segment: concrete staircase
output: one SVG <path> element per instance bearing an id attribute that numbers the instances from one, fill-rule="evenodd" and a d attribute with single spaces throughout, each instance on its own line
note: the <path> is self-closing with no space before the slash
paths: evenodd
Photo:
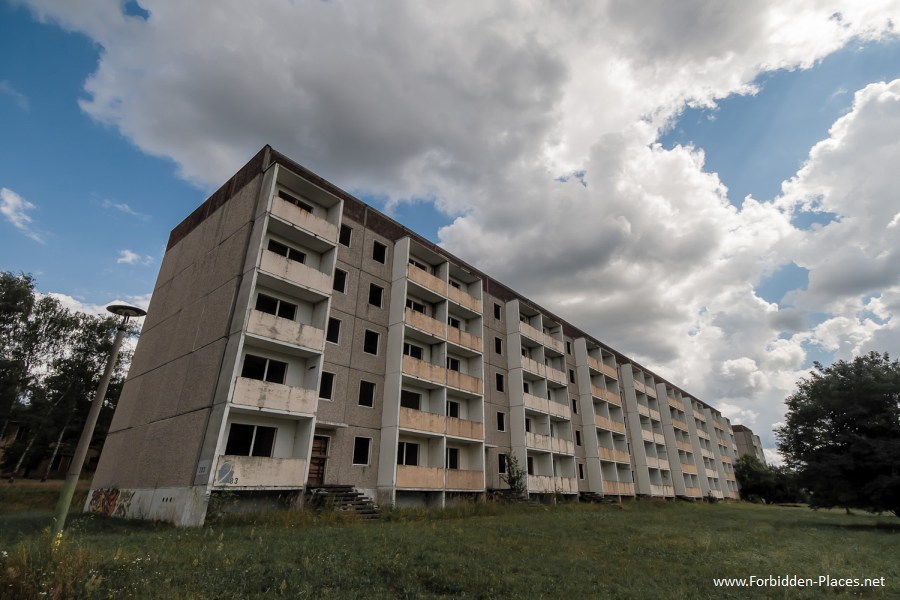
<path id="1" fill-rule="evenodd" d="M 317 510 L 352 511 L 362 520 L 379 520 L 381 516 L 380 509 L 373 500 L 349 485 L 321 485 L 323 486 L 310 487 L 306 489 L 304 505 Z"/>

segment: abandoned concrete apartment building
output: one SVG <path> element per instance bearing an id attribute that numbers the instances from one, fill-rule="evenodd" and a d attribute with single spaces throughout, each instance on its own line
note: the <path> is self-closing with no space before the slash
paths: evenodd
<path id="1" fill-rule="evenodd" d="M 733 466 L 736 450 L 730 422 L 713 408 L 266 146 L 220 189 L 172 231 L 137 348 L 88 497 L 88 509 L 190 525 L 203 523 L 210 494 L 225 490 L 255 495 L 263 491 L 302 491 L 329 484 L 348 484 L 381 503 L 442 505 L 460 498 L 477 498 L 500 488 L 510 454 L 527 470 L 528 495 L 688 498 L 738 498 Z"/>

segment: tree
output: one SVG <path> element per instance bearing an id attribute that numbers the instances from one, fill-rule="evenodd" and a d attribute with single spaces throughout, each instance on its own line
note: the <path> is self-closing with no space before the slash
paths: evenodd
<path id="1" fill-rule="evenodd" d="M 888 354 L 871 353 L 848 361 L 839 361 L 826 368 L 817 362 L 809 377 L 798 382 L 798 391 L 785 401 L 788 407 L 786 424 L 777 431 L 779 446 L 788 466 L 798 473 L 800 484 L 809 490 L 811 504 L 816 507 L 836 507 L 865 509 L 873 512 L 890 511 L 900 516 L 900 362 L 890 360 Z"/>
<path id="2" fill-rule="evenodd" d="M 506 473 L 500 476 L 502 482 L 508 485 L 511 491 L 517 496 L 523 498 L 527 496 L 527 474 L 519 464 L 515 454 L 509 454 L 506 458 Z"/>
<path id="3" fill-rule="evenodd" d="M 741 489 L 742 497 L 751 501 L 758 500 L 768 503 L 806 502 L 807 498 L 799 486 L 796 473 L 787 468 L 767 465 L 753 455 L 743 455 L 735 462 L 735 474 Z"/>

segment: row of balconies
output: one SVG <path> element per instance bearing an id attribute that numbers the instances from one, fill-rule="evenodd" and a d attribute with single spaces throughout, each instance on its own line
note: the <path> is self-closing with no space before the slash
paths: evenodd
<path id="1" fill-rule="evenodd" d="M 634 484 L 630 482 L 603 481 L 602 484 L 603 493 L 609 495 L 634 495 Z"/>
<path id="2" fill-rule="evenodd" d="M 525 441 L 527 449 L 539 450 L 561 454 L 574 455 L 574 443 L 570 440 L 562 438 L 528 432 L 526 432 L 526 437 Z"/>
<path id="3" fill-rule="evenodd" d="M 446 490 L 483 491 L 485 487 L 484 472 L 480 470 L 467 470 L 433 467 L 402 465 L 396 465 L 396 487 L 400 489 L 423 490 Z"/>
<path id="4" fill-rule="evenodd" d="M 529 475 L 527 477 L 527 485 L 529 493 L 558 493 L 571 494 L 578 493 L 576 477 Z"/>
<path id="5" fill-rule="evenodd" d="M 484 438 L 483 423 L 475 421 L 442 415 L 404 407 L 400 407 L 399 418 L 399 424 L 401 428 L 442 435 L 480 440 Z"/>
<path id="6" fill-rule="evenodd" d="M 456 345 L 467 348 L 480 353 L 483 346 L 481 338 L 472 334 L 450 326 L 444 323 L 419 312 L 406 308 L 405 315 L 407 325 L 430 334 L 438 338 L 446 340 Z"/>
<path id="7" fill-rule="evenodd" d="M 453 370 L 405 355 L 402 362 L 402 372 L 407 375 L 439 385 L 451 387 L 480 396 L 483 392 L 483 379 Z"/>
<path id="8" fill-rule="evenodd" d="M 425 288 L 444 297 L 461 306 L 473 312 L 480 314 L 482 313 L 482 304 L 480 300 L 462 290 L 452 286 L 443 280 L 419 268 L 412 265 L 407 265 L 407 272 L 408 279 Z"/>
<path id="9" fill-rule="evenodd" d="M 520 321 L 519 324 L 519 330 L 521 334 L 546 347 L 552 348 L 560 354 L 564 353 L 565 347 L 563 341 L 557 339 L 548 334 L 544 333 L 531 325 Z"/>

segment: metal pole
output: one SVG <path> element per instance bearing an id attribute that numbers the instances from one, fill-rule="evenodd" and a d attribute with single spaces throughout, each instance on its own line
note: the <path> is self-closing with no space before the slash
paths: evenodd
<path id="1" fill-rule="evenodd" d="M 114 344 L 106 365 L 104 372 L 95 395 L 73 458 L 68 470 L 64 486 L 57 507 L 57 512 L 53 528 L 53 537 L 55 541 L 61 537 L 68 512 L 98 418 L 125 334 L 128 318 L 126 315 L 118 326 Z"/>

